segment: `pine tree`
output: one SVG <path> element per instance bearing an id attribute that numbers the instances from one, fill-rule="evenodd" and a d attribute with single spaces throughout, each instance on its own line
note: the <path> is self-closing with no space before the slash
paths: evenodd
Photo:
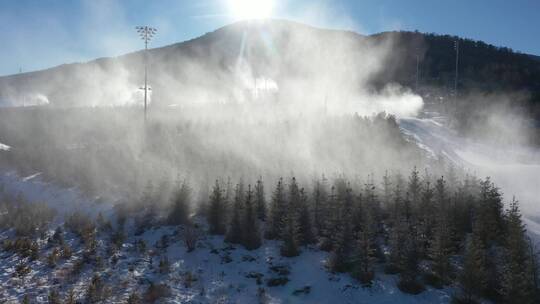
<path id="1" fill-rule="evenodd" d="M 354 195 L 349 183 L 344 183 L 345 187 L 338 187 L 338 199 L 340 203 L 339 219 L 342 220 L 347 216 L 352 216 L 354 209 Z"/>
<path id="2" fill-rule="evenodd" d="M 403 191 L 405 182 L 403 177 L 399 172 L 395 177 L 395 185 L 393 195 L 393 204 L 391 212 L 391 220 L 394 225 L 398 224 L 401 220 L 401 215 L 403 212 L 403 207 L 402 207 L 404 199 L 403 195 Z"/>
<path id="3" fill-rule="evenodd" d="M 64 233 L 62 228 L 63 227 L 59 226 L 55 229 L 55 231 L 52 237 L 52 241 L 54 244 L 63 245 L 64 243 L 64 236 L 63 238 Z M 101 214 L 100 212 L 99 214 Z"/>
<path id="4" fill-rule="evenodd" d="M 312 200 L 314 220 L 313 219 L 314 226 L 318 235 L 321 236 L 325 228 L 326 218 L 326 211 L 325 213 L 326 207 L 328 194 L 327 193 L 326 183 L 326 179 L 323 175 L 322 181 L 316 180 L 314 186 Z"/>
<path id="5" fill-rule="evenodd" d="M 528 244 L 528 248 L 529 252 L 528 253 L 530 261 L 530 276 L 532 284 L 535 290 L 535 299 L 537 299 L 537 303 L 540 299 L 540 277 L 539 279 L 540 271 L 540 266 L 538 258 L 540 255 L 540 251 L 538 251 L 536 246 L 534 245 L 533 240 L 529 237 L 527 237 Z"/>
<path id="6" fill-rule="evenodd" d="M 472 232 L 474 197 L 470 191 L 469 186 L 466 181 L 463 183 L 457 183 L 455 194 L 453 198 L 453 202 L 451 214 L 451 225 L 454 229 L 455 238 L 458 245 L 463 241 L 468 233 Z"/>
<path id="7" fill-rule="evenodd" d="M 476 214 L 477 216 L 477 226 L 479 234 L 486 247 L 487 246 L 494 242 L 501 244 L 503 242 L 502 237 L 504 231 L 503 222 L 503 205 L 499 189 L 495 187 L 488 177 L 484 181 L 480 182 L 480 199 Z"/>
<path id="8" fill-rule="evenodd" d="M 209 210 L 210 207 L 208 203 L 208 199 L 210 196 L 209 189 L 210 187 L 208 182 L 208 178 L 203 178 L 200 183 L 196 201 L 196 214 L 207 218 Z"/>
<path id="9" fill-rule="evenodd" d="M 339 272 L 345 272 L 351 270 L 351 255 L 352 253 L 354 240 L 353 231 L 351 220 L 351 216 L 349 215 L 344 217 L 340 226 L 341 228 L 338 234 L 338 237 L 336 241 L 333 249 L 330 255 L 329 262 L 329 266 L 332 271 Z"/>
<path id="10" fill-rule="evenodd" d="M 374 249 L 375 245 L 374 234 L 372 227 L 373 225 L 369 219 L 366 219 L 362 229 L 359 234 L 359 239 L 357 242 L 357 246 L 355 255 L 354 260 L 355 265 L 353 271 L 353 277 L 357 278 L 364 286 L 371 286 L 374 275 L 373 264 L 375 260 L 373 256 L 376 250 Z"/>
<path id="11" fill-rule="evenodd" d="M 160 259 L 158 269 L 159 269 L 159 273 L 164 274 L 168 274 L 170 271 L 170 263 L 167 255 L 166 255 Z"/>
<path id="12" fill-rule="evenodd" d="M 457 190 L 458 186 L 458 177 L 455 166 L 452 164 L 451 163 L 447 170 L 446 177 L 447 175 L 448 187 L 450 192 Z"/>
<path id="13" fill-rule="evenodd" d="M 287 200 L 288 198 L 288 211 L 294 212 L 294 216 L 297 216 L 298 211 L 299 213 L 301 197 L 300 196 L 300 189 L 295 177 L 292 177 L 290 184 L 289 183 L 288 195 Z"/>
<path id="14" fill-rule="evenodd" d="M 72 289 L 70 289 L 67 294 L 64 301 L 64 304 L 76 304 L 77 302 L 77 301 L 74 290 Z"/>
<path id="15" fill-rule="evenodd" d="M 419 172 L 417 170 L 415 166 L 409 178 L 408 188 L 407 192 L 409 193 L 409 197 L 413 211 L 414 212 L 416 213 L 418 209 L 420 204 L 421 194 L 421 184 L 419 176 Z"/>
<path id="16" fill-rule="evenodd" d="M 25 294 L 22 300 L 22 304 L 30 304 L 30 299 L 28 295 L 29 294 Z"/>
<path id="17" fill-rule="evenodd" d="M 463 267 L 458 277 L 459 293 L 454 296 L 458 303 L 467 304 L 477 303 L 477 301 L 483 294 L 487 285 L 487 277 L 485 255 L 485 250 L 483 247 L 482 243 L 474 233 L 468 240 L 464 257 L 464 262 Z"/>
<path id="18" fill-rule="evenodd" d="M 300 245 L 304 245 L 313 244 L 315 241 L 315 237 L 313 232 L 313 228 L 312 224 L 311 215 L 308 204 L 306 195 L 303 188 L 300 191 L 300 197 L 298 217 L 299 237 Z"/>
<path id="19" fill-rule="evenodd" d="M 225 193 L 225 207 L 226 211 L 225 218 L 230 218 L 231 213 L 232 209 L 233 200 L 234 196 L 234 192 L 230 178 L 229 176 L 227 179 Z"/>
<path id="20" fill-rule="evenodd" d="M 266 232 L 265 236 L 269 239 L 275 239 L 280 237 L 281 233 L 281 227 L 287 210 L 284 187 L 282 178 L 280 178 L 272 195 L 272 199 L 271 204 L 269 221 Z"/>
<path id="21" fill-rule="evenodd" d="M 61 303 L 59 293 L 56 289 L 51 289 L 48 295 L 48 303 L 51 304 L 59 304 Z"/>
<path id="22" fill-rule="evenodd" d="M 356 234 L 363 230 L 362 228 L 366 219 L 366 214 L 373 211 L 373 208 L 370 207 L 362 193 L 360 192 L 354 199 L 352 214 L 353 231 Z"/>
<path id="23" fill-rule="evenodd" d="M 136 292 L 132 292 L 134 293 L 131 293 L 127 300 L 127 304 L 140 304 L 142 303 L 141 296 Z"/>
<path id="24" fill-rule="evenodd" d="M 186 182 L 183 182 L 181 186 L 176 191 L 173 196 L 172 209 L 168 217 L 167 222 L 171 225 L 182 225 L 189 224 L 189 210 L 191 194 L 191 190 L 189 186 Z"/>
<path id="25" fill-rule="evenodd" d="M 436 200 L 435 225 L 430 246 L 430 257 L 433 261 L 433 270 L 438 279 L 444 281 L 448 276 L 450 269 L 449 257 L 450 253 L 450 235 L 448 222 L 447 193 L 445 180 L 442 177 L 437 180 L 436 189 Z"/>
<path id="26" fill-rule="evenodd" d="M 281 229 L 281 233 L 280 237 L 282 241 L 282 244 L 280 250 L 281 255 L 285 257 L 291 257 L 298 256 L 300 253 L 298 237 L 298 224 L 296 220 L 296 215 L 293 211 L 289 209 L 285 214 L 283 221 L 282 220 L 283 229 Z"/>
<path id="27" fill-rule="evenodd" d="M 242 235 L 243 237 L 242 224 L 243 200 L 243 195 L 242 191 L 243 187 L 241 183 L 236 186 L 234 201 L 232 208 L 232 215 L 227 233 L 225 239 L 226 241 L 234 244 L 238 244 L 242 243 Z"/>
<path id="28" fill-rule="evenodd" d="M 390 250 L 389 263 L 386 267 L 385 272 L 390 274 L 394 274 L 400 272 L 405 258 L 405 245 L 407 229 L 406 223 L 403 219 L 394 224 L 390 234 Z"/>
<path id="29" fill-rule="evenodd" d="M 243 245 L 249 250 L 253 250 L 259 248 L 261 245 L 261 241 L 259 229 L 257 220 L 257 216 L 254 209 L 253 202 L 253 193 L 251 189 L 251 185 L 248 185 L 248 189 L 247 193 L 245 197 L 244 209 L 243 234 Z"/>
<path id="30" fill-rule="evenodd" d="M 525 236 L 525 229 L 521 219 L 521 215 L 519 209 L 517 200 L 513 200 L 506 214 L 506 222 L 507 230 L 505 244 L 506 250 L 503 271 L 503 294 L 506 303 L 534 303 L 534 299 L 536 291 L 530 276 L 532 266 L 530 262 L 529 252 Z"/>
<path id="31" fill-rule="evenodd" d="M 335 186 L 332 186 L 328 197 L 326 209 L 326 213 L 324 226 L 324 230 L 321 231 L 322 241 L 320 246 L 321 250 L 330 251 L 334 249 L 337 243 L 339 238 L 339 234 L 341 230 L 341 209 L 336 196 L 335 192 Z"/>
<path id="32" fill-rule="evenodd" d="M 378 230 L 378 224 L 381 218 L 381 210 L 379 201 L 376 194 L 377 193 L 375 185 L 373 181 L 373 177 L 368 177 L 368 182 L 364 186 L 364 193 L 362 197 L 365 203 L 364 206 L 364 211 L 366 214 L 365 219 L 370 226 L 370 232 L 373 236 Z"/>
<path id="33" fill-rule="evenodd" d="M 388 171 L 385 171 L 385 175 L 383 176 L 382 187 L 382 201 L 383 207 L 386 211 L 389 208 L 392 200 L 392 192 L 391 188 L 392 184 L 390 176 L 388 175 Z"/>
<path id="34" fill-rule="evenodd" d="M 104 230 L 103 228 L 105 225 L 105 220 L 102 213 L 100 211 L 96 219 L 96 225 L 98 228 L 98 229 L 103 231 Z"/>
<path id="35" fill-rule="evenodd" d="M 417 294 L 423 291 L 424 287 L 417 279 L 419 272 L 419 256 L 413 230 L 409 229 L 409 231 L 406 235 L 404 246 L 403 254 L 400 267 L 401 271 L 399 277 L 398 286 L 401 291 L 413 294 Z"/>
<path id="36" fill-rule="evenodd" d="M 98 274 L 95 274 L 92 278 L 87 289 L 86 298 L 88 303 L 97 303 L 103 300 L 104 294 L 103 295 L 104 284 L 101 278 Z"/>
<path id="37" fill-rule="evenodd" d="M 262 181 L 262 178 L 259 178 L 255 187 L 255 197 L 257 214 L 257 218 L 262 221 L 265 221 L 267 216 L 267 209 L 265 196 L 264 189 L 264 185 Z"/>
<path id="38" fill-rule="evenodd" d="M 408 191 L 405 195 L 405 197 L 401 203 L 401 213 L 402 213 L 408 227 L 412 227 L 414 226 L 413 219 L 410 197 Z"/>
<path id="39" fill-rule="evenodd" d="M 226 230 L 226 217 L 225 219 L 226 212 L 225 199 L 223 191 L 220 187 L 219 183 L 216 179 L 216 182 L 213 188 L 212 193 L 210 197 L 210 202 L 208 211 L 208 215 L 209 229 L 211 234 L 221 235 L 225 234 Z"/>
<path id="40" fill-rule="evenodd" d="M 436 225 L 433 238 L 431 242 L 430 247 L 429 255 L 433 262 L 433 270 L 435 274 L 440 280 L 445 281 L 449 275 L 450 269 L 450 264 L 449 259 L 450 255 L 449 242 L 449 236 L 447 224 L 447 220 L 444 218 L 439 218 Z"/>
<path id="41" fill-rule="evenodd" d="M 436 208 L 434 206 L 433 202 L 434 196 L 434 192 L 429 179 L 424 184 L 420 206 L 418 229 L 418 239 L 420 247 L 419 248 L 421 256 L 425 256 L 425 252 L 429 245 L 429 241 L 433 238 L 432 234 L 435 220 L 434 216 Z"/>

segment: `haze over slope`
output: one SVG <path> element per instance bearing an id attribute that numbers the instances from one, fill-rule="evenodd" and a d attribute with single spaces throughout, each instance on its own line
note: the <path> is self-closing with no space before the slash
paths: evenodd
<path id="1" fill-rule="evenodd" d="M 411 32 L 389 32 L 367 36 L 345 31 L 324 30 L 284 20 L 273 20 L 262 22 L 246 21 L 233 24 L 192 40 L 149 50 L 150 78 L 155 101 L 162 104 L 241 99 L 250 97 L 254 88 L 263 88 L 265 77 L 276 82 L 282 96 L 292 97 L 314 95 L 313 102 L 319 103 L 326 98 L 337 99 L 359 93 L 358 88 L 380 90 L 390 83 L 396 83 L 408 87 L 415 87 L 416 60 L 419 59 L 420 86 L 439 90 L 447 94 L 453 88 L 455 67 L 454 41 L 460 39 L 460 92 L 480 91 L 489 92 L 523 92 L 528 95 L 532 111 L 539 113 L 540 63 L 535 56 L 515 53 L 510 49 L 463 38 Z M 104 58 L 85 63 L 69 64 L 37 72 L 0 77 L 0 105 L 25 105 L 51 103 L 57 105 L 114 105 L 141 102 L 143 94 L 139 88 L 143 82 L 143 52 L 137 52 L 114 58 Z M 266 85 L 274 89 L 274 83 L 266 81 Z"/>
<path id="2" fill-rule="evenodd" d="M 369 115 L 383 111 L 402 117 L 415 115 L 423 105 L 422 98 L 399 84 L 410 86 L 412 51 L 417 50 L 431 66 L 439 49 L 433 47 L 434 37 L 417 33 L 386 33 L 367 37 L 351 32 L 320 29 L 287 21 L 243 22 L 230 25 L 190 41 L 150 50 L 148 54 L 149 72 L 153 104 L 151 110 L 153 128 L 150 132 L 157 154 L 149 154 L 148 168 L 137 168 L 142 172 L 149 170 L 159 172 L 164 168 L 174 173 L 187 171 L 198 178 L 204 179 L 236 173 L 255 176 L 268 171 L 272 177 L 290 173 L 282 170 L 289 170 L 307 175 L 316 172 L 357 172 L 362 168 L 368 170 L 362 174 L 419 165 L 421 157 L 412 157 L 413 151 L 404 158 L 396 157 L 393 145 L 386 138 L 399 142 L 392 126 L 388 137 L 383 129 L 370 135 L 371 130 L 356 123 L 337 125 L 342 115 Z M 0 78 L 0 101 L 12 105 L 46 104 L 57 106 L 100 106 L 141 104 L 145 52 L 137 52 L 114 58 L 104 58 L 86 63 L 65 65 L 42 71 Z M 61 168 L 68 171 L 64 178 L 71 181 L 72 172 L 90 171 L 88 179 L 101 183 L 118 172 L 130 171 L 134 163 L 140 162 L 142 148 L 146 140 L 139 128 L 140 117 L 138 111 L 110 115 L 100 111 L 88 113 L 74 111 L 69 118 L 58 116 L 63 121 L 54 124 L 55 130 L 41 133 L 52 142 L 35 142 L 36 147 L 57 156 L 61 150 L 74 158 L 72 167 Z M 53 127 L 48 120 L 52 113 L 36 114 L 32 124 L 18 122 L 14 115 L 23 117 L 29 113 L 6 112 L 2 142 L 17 149 L 35 149 L 28 139 L 44 126 Z M 123 155 L 113 162 L 118 166 L 126 161 L 121 170 L 112 170 L 97 159 L 80 161 L 78 154 L 68 150 L 74 146 L 88 150 L 102 150 L 108 144 L 115 154 L 122 145 Z M 69 125 L 73 129 L 85 125 L 92 133 L 103 132 L 103 137 L 89 139 L 85 132 L 63 130 Z M 176 104 L 181 110 L 161 112 L 157 109 Z M 366 138 L 384 138 L 374 146 L 366 145 Z M 443 88 L 447 74 L 442 66 L 439 79 Z M 103 126 L 112 124 L 112 120 L 118 123 L 117 130 L 112 131 Z M 42 155 L 35 155 L 36 163 L 47 162 Z M 110 134 L 117 134 L 119 141 L 111 142 Z M 343 153 L 345 145 L 351 148 L 350 154 Z M 280 159 L 280 165 L 275 167 L 276 158 Z M 112 152 L 104 153 L 109 159 Z M 131 138 L 123 136 L 124 130 Z M 447 37 L 444 44 L 452 40 Z M 99 115 L 90 119 L 89 115 Z"/>
<path id="3" fill-rule="evenodd" d="M 227 26 L 190 41 L 150 50 L 148 54 L 150 84 L 152 88 L 152 99 L 160 105 L 234 101 L 242 102 L 264 91 L 271 93 L 274 99 L 285 100 L 289 103 L 309 101 L 309 105 L 327 106 L 349 112 L 350 102 L 363 101 L 361 107 L 353 106 L 354 110 L 369 114 L 387 109 L 396 104 L 402 104 L 407 101 L 408 108 L 391 109 L 398 114 L 412 114 L 420 108 L 422 101 L 418 98 L 407 99 L 398 87 L 382 89 L 382 97 L 395 97 L 399 100 L 379 102 L 358 97 L 368 95 L 367 91 L 372 89 L 371 81 L 385 67 L 394 42 L 390 39 L 370 39 L 351 32 L 324 30 L 286 21 L 251 22 L 247 21 Z M 142 102 L 142 93 L 144 52 L 136 52 L 116 58 L 104 58 L 86 63 L 65 65 L 42 71 L 0 78 L 0 100 L 5 104 L 14 105 L 51 103 L 58 106 L 118 105 L 138 103 Z"/>

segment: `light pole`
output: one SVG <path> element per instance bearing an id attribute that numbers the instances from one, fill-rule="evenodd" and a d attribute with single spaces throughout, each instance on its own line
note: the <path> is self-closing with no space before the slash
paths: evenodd
<path id="1" fill-rule="evenodd" d="M 459 62 L 459 40 L 456 40 L 454 43 L 454 47 L 456 52 L 455 71 L 455 78 L 454 89 L 455 97 L 457 100 L 458 92 L 458 84 L 459 68 L 458 70 Z"/>
<path id="2" fill-rule="evenodd" d="M 137 26 L 136 29 L 139 34 L 139 35 L 144 42 L 145 43 L 144 64 L 145 62 L 144 84 L 144 88 L 140 88 L 144 90 L 144 116 L 146 122 L 147 112 L 147 98 L 149 87 L 148 89 L 147 80 L 147 62 L 148 64 L 147 56 L 148 44 L 156 33 L 157 29 L 147 26 Z"/>
<path id="3" fill-rule="evenodd" d="M 415 87 L 416 93 L 418 93 L 419 79 L 419 61 L 420 61 L 418 52 L 420 52 L 417 49 L 416 60 L 416 68 Z"/>

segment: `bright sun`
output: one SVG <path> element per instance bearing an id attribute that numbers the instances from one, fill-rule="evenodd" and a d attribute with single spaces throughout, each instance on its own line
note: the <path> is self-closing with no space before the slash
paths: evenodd
<path id="1" fill-rule="evenodd" d="M 265 19 L 271 16 L 274 4 L 274 0 L 228 0 L 229 9 L 235 18 L 246 19 Z"/>

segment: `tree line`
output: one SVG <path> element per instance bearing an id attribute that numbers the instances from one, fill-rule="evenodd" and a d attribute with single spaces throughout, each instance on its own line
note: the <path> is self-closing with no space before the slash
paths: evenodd
<path id="1" fill-rule="evenodd" d="M 65 229 L 79 235 L 84 246 L 83 257 L 74 269 L 74 274 L 86 264 L 98 265 L 103 262 L 98 253 L 96 234 L 104 232 L 110 235 L 110 252 L 117 252 L 126 239 L 125 226 L 126 220 L 132 220 L 135 227 L 134 234 L 138 235 L 153 226 L 168 225 L 177 226 L 188 251 L 196 250 L 201 231 L 224 237 L 224 242 L 256 251 L 266 241 L 278 242 L 281 256 L 288 257 L 300 256 L 303 251 L 319 249 L 328 252 L 326 266 L 329 272 L 349 274 L 365 287 L 371 286 L 381 272 L 398 275 L 397 286 L 404 292 L 415 294 L 422 292 L 427 284 L 439 289 L 447 286 L 454 287 L 453 302 L 458 303 L 477 303 L 486 298 L 500 303 L 537 303 L 539 296 L 537 249 L 527 235 L 516 199 L 504 206 L 501 192 L 489 178 L 481 179 L 450 168 L 443 176 L 433 176 L 427 171 L 421 173 L 415 168 L 406 176 L 399 173 L 386 173 L 378 180 L 371 174 L 362 182 L 342 176 L 314 178 L 306 187 L 294 177 L 278 179 L 270 188 L 260 177 L 252 184 L 241 181 L 234 183 L 229 179 L 215 181 L 204 204 L 194 208 L 191 188 L 187 182 L 181 182 L 169 197 L 163 194 L 164 187 L 147 187 L 138 202 L 117 205 L 115 222 L 100 216 L 94 221 L 77 212 L 66 218 Z M 44 207 L 34 209 L 27 203 L 17 203 L 4 199 L 0 205 L 2 214 L 1 229 L 14 229 L 16 239 L 5 239 L 2 247 L 5 251 L 17 253 L 24 257 L 38 258 L 39 246 L 33 239 L 43 234 L 54 215 Z M 58 228 L 48 241 L 57 247 L 46 259 L 52 268 L 60 258 L 71 256 L 71 251 L 62 240 L 62 229 Z M 23 275 L 26 270 L 22 264 L 19 272 Z M 159 242 L 166 248 L 166 239 Z M 137 248 L 145 248 L 144 244 L 137 244 Z M 193 210 L 199 215 L 193 217 Z M 157 203 L 166 200 L 170 203 Z"/>
<path id="2" fill-rule="evenodd" d="M 314 246 L 329 253 L 327 263 L 328 271 L 349 273 L 365 286 L 371 286 L 379 269 L 399 276 L 398 286 L 402 291 L 415 294 L 423 291 L 426 284 L 439 288 L 446 286 L 458 286 L 453 300 L 457 303 L 475 303 L 483 298 L 509 303 L 534 303 L 538 298 L 538 265 L 534 243 L 527 237 L 517 201 L 513 200 L 505 210 L 500 191 L 489 178 L 479 179 L 469 174 L 460 179 L 453 169 L 445 176 L 435 177 L 426 172 L 422 175 L 415 169 L 406 177 L 400 174 L 385 174 L 378 183 L 371 175 L 364 184 L 353 183 L 344 177 L 337 177 L 331 181 L 324 176 L 314 180 L 309 189 L 302 187 L 294 177 L 287 180 L 279 179 L 273 188 L 268 202 L 263 181 L 259 178 L 253 186 L 240 181 L 234 186 L 229 182 L 216 181 L 212 188 L 208 205 L 201 212 L 207 217 L 209 234 L 224 235 L 226 242 L 242 245 L 249 250 L 259 249 L 264 239 L 279 241 L 281 255 L 287 257 L 299 256 L 302 251 Z"/>

